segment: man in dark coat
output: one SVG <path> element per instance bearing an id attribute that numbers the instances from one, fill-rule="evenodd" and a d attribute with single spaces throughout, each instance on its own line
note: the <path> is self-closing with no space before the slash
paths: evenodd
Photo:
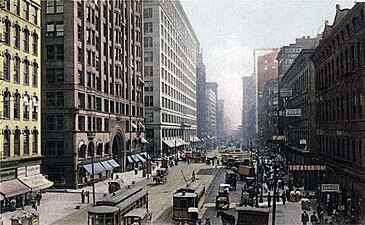
<path id="1" fill-rule="evenodd" d="M 305 210 L 302 214 L 301 219 L 301 223 L 302 221 L 303 225 L 307 225 L 308 220 L 309 222 L 309 217 L 307 213 L 306 212 Z"/>

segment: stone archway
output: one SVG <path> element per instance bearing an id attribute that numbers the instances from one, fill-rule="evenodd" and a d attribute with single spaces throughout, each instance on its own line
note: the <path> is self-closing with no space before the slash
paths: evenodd
<path id="1" fill-rule="evenodd" d="M 124 140 L 123 137 L 120 132 L 117 132 L 114 136 L 112 143 L 112 151 L 113 159 L 117 162 L 118 162 L 120 166 L 118 169 L 119 172 L 124 172 L 125 168 L 125 154 L 123 140 Z"/>

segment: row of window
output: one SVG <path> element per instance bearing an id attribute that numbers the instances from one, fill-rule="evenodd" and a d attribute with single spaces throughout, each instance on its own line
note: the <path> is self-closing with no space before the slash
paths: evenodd
<path id="1" fill-rule="evenodd" d="M 6 127 L 2 130 L 3 138 L 3 147 L 2 158 L 8 158 L 12 156 L 29 155 L 31 151 L 33 155 L 34 154 L 38 154 L 38 141 L 39 133 L 36 127 L 31 131 L 29 130 L 27 126 L 26 126 L 24 130 L 22 132 L 17 125 L 13 131 L 10 130 L 8 126 L 4 126 Z M 22 143 L 21 140 L 21 134 L 23 137 Z M 19 150 L 23 149 L 23 153 Z M 21 148 L 21 144 L 22 146 L 23 148 Z M 32 140 L 31 138 L 32 135 Z"/>
<path id="2" fill-rule="evenodd" d="M 13 109 L 13 119 L 18 120 L 20 120 L 21 108 L 23 111 L 23 120 L 29 120 L 29 116 L 30 110 L 32 113 L 32 120 L 37 121 L 38 119 L 38 115 L 39 101 L 38 97 L 35 93 L 31 97 L 26 90 L 22 97 L 21 95 L 18 91 L 18 90 L 15 91 L 11 94 L 7 87 L 2 91 L 3 99 L 3 103 L 2 101 L 3 109 L 3 118 L 6 119 L 10 119 L 11 117 L 11 109 Z M 21 106 L 20 99 L 24 100 L 23 101 L 23 106 Z M 30 108 L 30 103 L 32 103 L 31 107 Z M 13 99 L 11 99 L 11 96 L 13 96 Z"/>
<path id="3" fill-rule="evenodd" d="M 22 0 L 5 0 L 4 4 L 4 8 L 9 11 L 13 11 L 17 16 L 22 16 L 22 18 L 31 22 L 36 25 L 38 24 L 38 15 L 39 7 L 34 4 L 32 4 L 28 1 Z M 12 2 L 15 4 L 11 5 L 11 3 Z M 13 7 L 13 10 L 11 10 L 11 7 Z M 21 14 L 21 9 L 23 13 Z M 30 16 L 31 13 L 31 18 Z"/>
<path id="4" fill-rule="evenodd" d="M 13 27 L 11 27 L 11 23 L 8 19 L 4 19 L 4 30 L 3 43 L 6 45 L 11 46 L 11 45 L 15 48 L 20 49 L 21 47 L 21 28 L 16 21 L 13 25 Z M 25 52 L 29 52 L 30 42 L 30 35 L 32 38 L 32 54 L 34 55 L 38 55 L 38 43 L 39 37 L 37 33 L 35 31 L 31 33 L 27 28 L 23 28 L 23 51 Z M 11 33 L 13 33 L 13 41 L 11 44 Z"/>
<path id="5" fill-rule="evenodd" d="M 30 66 L 32 66 L 32 68 L 31 79 L 33 88 L 38 86 L 38 73 L 39 67 L 37 62 L 35 60 L 32 64 L 28 59 L 21 60 L 17 55 L 13 58 L 13 75 L 11 78 L 11 67 L 12 62 L 10 54 L 6 52 L 4 55 L 3 60 L 3 77 L 4 81 L 9 81 L 10 83 L 11 79 L 15 83 L 20 83 L 21 81 L 20 76 L 21 78 L 21 63 L 23 63 L 22 69 L 23 75 L 22 84 L 25 85 L 29 85 L 30 83 Z"/>

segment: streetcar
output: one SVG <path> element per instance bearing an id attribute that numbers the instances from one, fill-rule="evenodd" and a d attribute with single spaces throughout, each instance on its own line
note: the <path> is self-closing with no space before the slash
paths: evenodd
<path id="1" fill-rule="evenodd" d="M 139 209 L 134 209 L 131 211 L 124 215 L 123 219 L 124 225 L 133 225 L 137 223 L 140 225 L 146 225 L 148 222 L 148 212 L 146 208 L 137 208 Z"/>
<path id="2" fill-rule="evenodd" d="M 201 180 L 196 179 L 186 186 L 184 186 L 175 191 L 173 195 L 173 219 L 176 220 L 188 220 L 189 218 L 188 214 L 188 209 L 192 207 L 197 208 L 199 209 L 202 205 L 204 200 L 205 194 L 205 185 L 203 181 Z"/>
<path id="3" fill-rule="evenodd" d="M 100 200 L 96 202 L 95 206 L 91 207 L 88 211 L 88 225 L 130 225 L 129 220 L 124 220 L 125 215 L 135 209 L 148 210 L 148 194 L 144 188 L 134 185 L 128 185 L 115 192 L 111 193 Z"/>

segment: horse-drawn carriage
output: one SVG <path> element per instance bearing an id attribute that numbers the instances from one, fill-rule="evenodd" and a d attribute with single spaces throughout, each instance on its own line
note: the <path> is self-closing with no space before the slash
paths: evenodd
<path id="1" fill-rule="evenodd" d="M 156 185 L 161 183 L 165 184 L 167 181 L 168 170 L 165 168 L 160 168 L 156 170 L 156 174 L 153 178 L 153 182 L 156 182 Z"/>
<path id="2" fill-rule="evenodd" d="M 228 184 L 220 184 L 219 190 L 217 195 L 216 196 L 216 200 L 215 205 L 217 210 L 226 208 L 228 211 L 230 204 L 229 195 L 229 191 L 230 185 Z"/>

